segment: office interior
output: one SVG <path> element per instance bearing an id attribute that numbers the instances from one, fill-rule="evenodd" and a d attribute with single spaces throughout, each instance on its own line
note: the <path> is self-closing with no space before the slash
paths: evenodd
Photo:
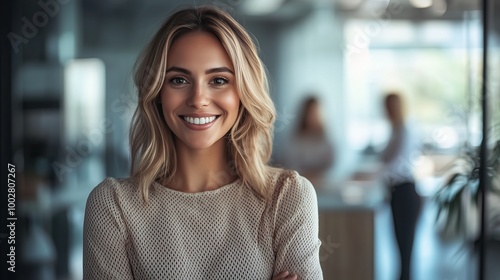
<path id="1" fill-rule="evenodd" d="M 137 100 L 132 78 L 132 70 L 135 59 L 164 19 L 175 10 L 188 5 L 216 4 L 230 11 L 258 42 L 260 55 L 268 71 L 271 95 L 277 109 L 272 164 L 287 167 L 282 158 L 287 152 L 286 146 L 299 120 L 301 104 L 308 95 L 318 98 L 326 134 L 333 148 L 333 160 L 320 179 L 314 182 L 318 198 L 322 247 L 320 253 L 325 279 L 397 279 L 399 262 L 387 191 L 377 174 L 378 159 L 389 138 L 390 130 L 383 108 L 383 97 L 388 92 L 399 92 L 406 102 L 408 121 L 418 133 L 419 149 L 412 164 L 418 193 L 424 201 L 416 229 L 412 262 L 412 279 L 477 279 L 479 255 L 474 246 L 479 226 L 478 207 L 461 200 L 464 228 L 458 233 L 450 233 L 442 220 L 436 219 L 440 206 L 435 199 L 458 160 L 469 151 L 477 151 L 483 141 L 482 126 L 482 65 L 486 62 L 489 72 L 487 83 L 489 132 L 488 145 L 492 150 L 500 135 L 500 2 L 489 0 L 488 60 L 483 62 L 483 30 L 481 0 L 216 0 L 211 1 L 113 0 L 20 0 L 6 4 L 2 21 L 8 25 L 2 55 L 10 58 L 2 61 L 2 83 L 10 89 L 2 93 L 2 103 L 9 102 L 10 134 L 1 137 L 12 145 L 9 152 L 18 174 L 18 212 L 23 219 L 22 258 L 27 279 L 82 279 L 82 236 L 85 202 L 90 191 L 106 177 L 128 177 L 130 160 L 128 138 L 129 126 Z M 495 260 L 500 258 L 500 199 L 492 195 L 488 206 L 493 228 L 487 236 L 486 279 L 495 279 L 500 272 Z M 497 175 L 491 182 L 492 188 L 500 183 Z"/>

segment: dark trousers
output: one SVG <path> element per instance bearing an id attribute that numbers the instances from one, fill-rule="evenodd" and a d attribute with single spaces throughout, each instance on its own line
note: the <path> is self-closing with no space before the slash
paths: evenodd
<path id="1" fill-rule="evenodd" d="M 394 225 L 395 235 L 399 249 L 401 264 L 401 269 L 400 280 L 406 280 L 410 279 L 410 273 L 411 259 L 416 223 L 417 222 L 421 206 L 421 197 L 416 192 L 414 182 L 405 182 L 392 186 L 391 207 Z"/>

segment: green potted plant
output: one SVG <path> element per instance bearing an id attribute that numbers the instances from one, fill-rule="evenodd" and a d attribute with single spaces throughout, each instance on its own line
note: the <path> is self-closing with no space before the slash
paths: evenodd
<path id="1" fill-rule="evenodd" d="M 479 149 L 468 149 L 463 156 L 456 160 L 450 170 L 450 174 L 441 187 L 434 196 L 434 200 L 438 207 L 436 219 L 441 237 L 446 240 L 454 240 L 458 239 L 472 241 L 476 241 L 479 235 L 480 227 L 479 175 L 480 165 L 480 160 Z M 487 233 L 490 238 L 500 238 L 500 140 L 498 140 L 488 154 L 487 163 L 487 170 L 490 183 L 487 186 L 486 200 L 487 212 Z"/>

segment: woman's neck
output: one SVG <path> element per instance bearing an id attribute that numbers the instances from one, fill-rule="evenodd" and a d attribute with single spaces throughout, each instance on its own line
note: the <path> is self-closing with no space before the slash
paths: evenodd
<path id="1" fill-rule="evenodd" d="M 168 187 L 175 190 L 192 193 L 217 189 L 234 181 L 237 177 L 234 166 L 228 159 L 226 152 L 226 139 L 221 139 L 209 148 L 205 149 L 192 149 L 181 143 L 176 143 L 177 161 L 177 170 L 172 180 L 168 183 Z"/>

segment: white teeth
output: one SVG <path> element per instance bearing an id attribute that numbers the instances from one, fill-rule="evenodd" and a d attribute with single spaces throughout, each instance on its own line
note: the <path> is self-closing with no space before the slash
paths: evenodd
<path id="1" fill-rule="evenodd" d="M 216 118 L 215 116 L 207 117 L 198 118 L 188 117 L 185 116 L 183 117 L 185 121 L 190 123 L 192 124 L 201 125 L 213 122 Z"/>

